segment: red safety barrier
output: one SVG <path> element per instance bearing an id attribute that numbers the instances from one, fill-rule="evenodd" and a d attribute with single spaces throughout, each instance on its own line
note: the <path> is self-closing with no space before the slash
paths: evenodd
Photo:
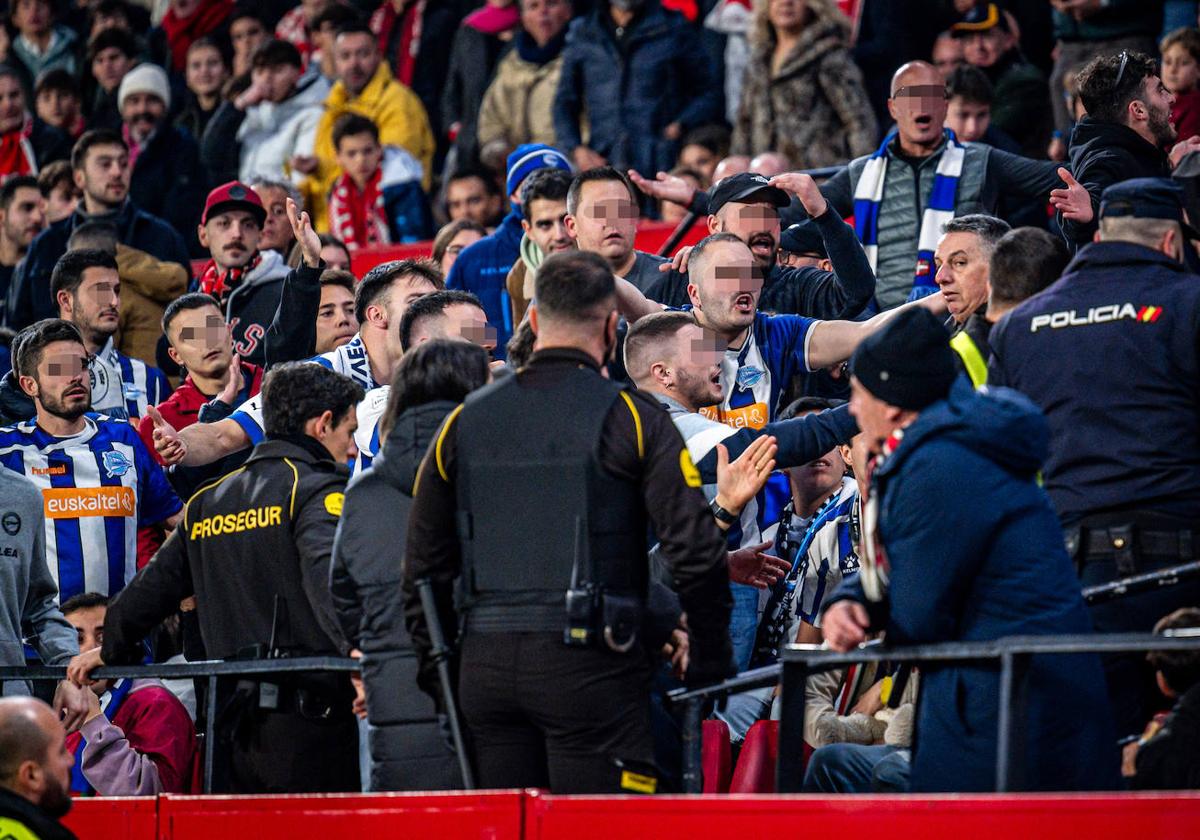
<path id="1" fill-rule="evenodd" d="M 153 797 L 116 797 L 112 798 L 76 798 L 69 813 L 61 821 L 82 840 L 156 840 L 158 833 L 158 800 Z"/>

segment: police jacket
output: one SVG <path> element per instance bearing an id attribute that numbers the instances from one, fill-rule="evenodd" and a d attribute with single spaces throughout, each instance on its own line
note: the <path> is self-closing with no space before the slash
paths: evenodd
<path id="1" fill-rule="evenodd" d="M 417 659 L 405 624 L 404 605 L 400 598 L 401 570 L 412 498 L 412 487 L 421 461 L 446 415 L 456 407 L 454 403 L 441 401 L 409 408 L 399 416 L 371 469 L 357 474 L 348 487 L 343 515 L 336 531 L 330 586 L 337 617 L 349 645 L 362 650 L 362 672 L 370 725 L 371 790 L 453 790 L 462 784 L 454 754 L 446 745 L 437 722 L 435 702 L 436 684 L 423 683 L 419 690 Z"/>
<path id="2" fill-rule="evenodd" d="M 988 383 L 1012 387 L 1028 395 L 1046 414 L 1052 441 L 1043 473 L 1047 492 L 1064 524 L 1074 524 L 1091 513 L 1145 510 L 1194 521 L 1200 517 L 1200 361 L 1196 342 L 1200 331 L 1200 278 L 1170 257 L 1143 246 L 1125 242 L 1097 242 L 1081 249 L 1061 279 L 999 320 L 990 336 L 993 354 Z"/>
<path id="3" fill-rule="evenodd" d="M 429 638 L 414 582 L 426 576 L 432 580 L 444 629 L 458 626 L 452 599 L 452 586 L 463 568 L 464 546 L 459 527 L 473 527 L 480 558 L 473 567 L 471 585 L 498 573 L 485 565 L 489 547 L 479 519 L 495 516 L 494 505 L 509 511 L 511 532 L 501 525 L 494 541 L 539 539 L 558 546 L 578 528 L 547 513 L 579 490 L 563 468 L 560 479 L 517 495 L 510 490 L 510 471 L 495 470 L 489 487 L 493 511 L 464 511 L 460 498 L 463 480 L 478 476 L 473 466 L 460 460 L 460 450 L 475 451 L 473 438 L 487 435 L 488 412 L 478 407 L 496 403 L 498 396 L 523 400 L 532 408 L 523 427 L 503 429 L 512 438 L 497 461 L 520 466 L 517 476 L 530 468 L 526 450 L 540 449 L 536 441 L 525 442 L 520 433 L 543 419 L 534 415 L 549 403 L 569 415 L 572 403 L 592 399 L 602 381 L 595 359 L 583 352 L 565 347 L 536 351 L 529 364 L 515 375 L 476 392 L 446 420 L 418 475 L 405 553 L 404 584 L 408 625 L 420 656 L 428 658 Z M 607 522 L 609 546 L 623 538 L 642 540 L 641 556 L 628 546 L 608 556 L 621 557 L 614 572 L 636 581 L 643 598 L 646 590 L 645 524 L 657 533 L 662 558 L 670 570 L 693 636 L 690 679 L 725 676 L 733 664 L 728 629 L 731 602 L 723 541 L 701 491 L 701 480 L 669 415 L 654 397 L 623 390 L 613 395 L 598 425 L 593 461 L 608 491 L 589 523 Z M 556 628 L 566 627 L 564 597 L 567 586 L 559 567 L 554 574 L 543 574 L 550 551 L 533 551 L 522 579 L 533 597 L 512 612 L 534 631 L 550 628 L 535 622 L 551 618 Z M 616 526 L 611 519 L 621 496 L 634 499 L 637 510 L 622 508 L 623 522 Z M 480 606 L 468 613 L 467 633 L 474 633 L 471 622 Z M 570 433 L 563 429 L 564 449 Z"/>
<path id="4" fill-rule="evenodd" d="M 35 840 L 75 840 L 76 836 L 71 831 L 30 801 L 6 789 L 0 788 L 0 837 L 9 838 L 35 838 Z"/>
<path id="5" fill-rule="evenodd" d="M 176 611 L 181 600 L 195 594 L 199 627 L 209 657 L 227 659 L 255 645 L 267 645 L 273 638 L 277 647 L 293 656 L 346 654 L 349 649 L 337 623 L 329 590 L 330 559 L 348 473 L 315 438 L 301 436 L 270 439 L 258 445 L 242 467 L 202 487 L 189 501 L 182 520 L 153 559 L 113 601 L 107 613 L 102 657 L 107 664 L 141 661 L 140 641 L 164 618 Z"/>

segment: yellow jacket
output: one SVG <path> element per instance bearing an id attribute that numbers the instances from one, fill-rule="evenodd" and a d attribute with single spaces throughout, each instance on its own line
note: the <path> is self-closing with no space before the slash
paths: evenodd
<path id="1" fill-rule="evenodd" d="M 318 159 L 318 168 L 306 178 L 302 186 L 307 209 L 318 231 L 328 232 L 327 198 L 334 182 L 341 173 L 332 138 L 334 125 L 339 117 L 351 111 L 367 116 L 377 124 L 382 145 L 402 147 L 415 157 L 423 166 L 423 187 L 427 192 L 430 187 L 435 143 L 426 112 L 420 100 L 409 87 L 395 80 L 386 62 L 381 62 L 376 72 L 358 97 L 351 97 L 343 82 L 337 81 L 325 101 L 325 111 L 317 127 L 313 155 Z"/>

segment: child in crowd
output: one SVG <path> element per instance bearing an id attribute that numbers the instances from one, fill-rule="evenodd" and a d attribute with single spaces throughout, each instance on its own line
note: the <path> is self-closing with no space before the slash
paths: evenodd
<path id="1" fill-rule="evenodd" d="M 342 172 L 333 185 L 328 204 L 330 231 L 341 239 L 352 253 L 361 248 L 428 239 L 432 236 L 432 220 L 427 200 L 421 186 L 422 165 L 403 149 L 391 147 L 385 151 L 380 142 L 378 128 L 371 119 L 356 113 L 346 113 L 334 125 L 333 138 L 338 164 Z"/>
<path id="2" fill-rule="evenodd" d="M 1162 59 L 1162 80 L 1165 86 L 1176 98 L 1171 111 L 1171 118 L 1177 130 L 1179 139 L 1185 140 L 1200 133 L 1200 90 L 1196 89 L 1200 77 L 1200 30 L 1192 28 L 1180 28 L 1167 35 L 1160 44 Z"/>

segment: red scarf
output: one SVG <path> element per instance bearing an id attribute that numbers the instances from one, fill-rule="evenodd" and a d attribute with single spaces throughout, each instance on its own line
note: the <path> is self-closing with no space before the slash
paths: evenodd
<path id="1" fill-rule="evenodd" d="M 423 16 L 427 0 L 414 0 L 409 3 L 401 14 L 396 13 L 395 4 L 391 2 L 383 3 L 372 16 L 370 26 L 378 35 L 380 50 L 388 59 L 395 71 L 395 78 L 411 88 L 417 58 L 419 54 L 423 23 Z M 393 30 L 398 24 L 401 28 L 394 55 L 388 55 L 388 44 L 392 37 Z"/>
<path id="2" fill-rule="evenodd" d="M 223 275 L 219 270 L 214 260 L 210 259 L 203 269 L 199 281 L 199 291 L 212 296 L 223 302 L 224 295 L 238 286 L 246 276 L 253 272 L 258 266 L 261 260 L 261 252 L 256 252 L 250 261 L 244 267 L 228 269 Z"/>
<path id="3" fill-rule="evenodd" d="M 0 135 L 0 177 L 33 174 L 37 172 L 36 159 L 29 141 L 32 124 L 31 120 L 26 119 L 23 126 Z"/>
<path id="4" fill-rule="evenodd" d="M 173 6 L 169 8 L 161 23 L 161 27 L 166 35 L 172 58 L 172 70 L 181 73 L 186 69 L 186 58 L 188 49 L 195 40 L 210 34 L 219 27 L 232 12 L 235 4 L 235 0 L 206 0 L 191 16 L 181 20 L 175 14 Z"/>
<path id="5" fill-rule="evenodd" d="M 351 253 L 360 248 L 390 244 L 390 234 L 384 207 L 383 194 L 379 187 L 382 173 L 378 168 L 364 190 L 360 191 L 349 174 L 343 174 L 336 180 L 332 189 L 328 206 L 330 230 L 344 242 Z"/>
<path id="6" fill-rule="evenodd" d="M 903 438 L 903 429 L 898 429 L 885 440 L 881 454 L 868 462 L 868 491 L 865 497 L 860 497 L 861 532 L 860 563 L 859 579 L 865 595 L 872 602 L 883 601 L 890 579 L 890 562 L 878 529 L 880 508 L 880 501 L 878 488 L 873 479 L 876 471 L 898 447 Z"/>

